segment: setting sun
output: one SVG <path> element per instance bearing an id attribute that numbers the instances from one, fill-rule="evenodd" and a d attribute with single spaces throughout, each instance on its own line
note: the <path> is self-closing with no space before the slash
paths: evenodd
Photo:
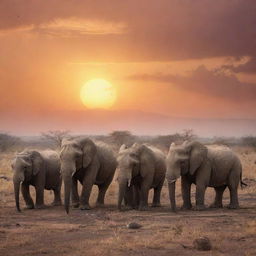
<path id="1" fill-rule="evenodd" d="M 103 79 L 94 79 L 89 81 L 81 88 L 80 95 L 81 99 L 84 105 L 89 108 L 109 108 L 115 103 L 116 97 L 116 91 L 114 87 L 107 81 Z"/>

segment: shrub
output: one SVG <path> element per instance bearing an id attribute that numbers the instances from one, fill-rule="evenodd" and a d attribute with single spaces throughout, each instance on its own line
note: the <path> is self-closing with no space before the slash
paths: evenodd
<path id="1" fill-rule="evenodd" d="M 20 143 L 20 138 L 19 138 L 15 136 L 10 135 L 7 133 L 0 133 L 0 150 L 1 152 L 9 150 L 13 147 Z"/>

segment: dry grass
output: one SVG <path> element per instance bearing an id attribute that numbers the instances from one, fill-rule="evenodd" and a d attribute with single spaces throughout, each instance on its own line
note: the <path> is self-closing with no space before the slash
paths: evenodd
<path id="1" fill-rule="evenodd" d="M 203 212 L 189 211 L 181 211 L 176 214 L 168 211 L 169 202 L 167 188 L 165 183 L 161 199 L 163 207 L 143 212 L 134 211 L 118 212 L 115 205 L 116 201 L 117 188 L 115 180 L 111 185 L 106 196 L 107 207 L 83 212 L 77 209 L 73 209 L 68 217 L 65 213 L 63 207 L 52 207 L 42 210 L 24 210 L 18 214 L 15 209 L 10 166 L 12 154 L 0 154 L 0 173 L 11 180 L 0 179 L 0 255 L 40 255 L 102 255 L 191 255 L 242 255 L 251 256 L 256 254 L 256 222 L 255 218 L 256 210 L 256 153 L 252 148 L 234 147 L 242 162 L 244 171 L 242 176 L 250 186 L 239 190 L 241 209 L 232 211 L 225 208 L 216 210 L 209 209 Z M 192 241 L 201 236 L 209 237 L 214 247 L 211 252 L 199 252 L 192 248 Z M 130 230 L 125 227 L 130 222 L 139 222 L 143 228 L 136 230 Z M 210 204 L 214 196 L 213 189 L 208 189 L 206 195 L 206 203 Z M 45 195 L 47 205 L 53 200 L 53 194 L 47 191 Z M 91 202 L 93 206 L 96 199 L 97 187 L 92 190 Z M 177 191 L 177 203 L 181 206 L 181 195 L 179 185 Z M 228 204 L 229 194 L 227 190 L 224 195 L 224 204 Z M 21 199 L 21 206 L 24 206 L 23 199 Z M 150 202 L 152 199 L 152 192 L 150 192 Z M 32 192 L 34 198 L 34 192 L 32 188 Z"/>

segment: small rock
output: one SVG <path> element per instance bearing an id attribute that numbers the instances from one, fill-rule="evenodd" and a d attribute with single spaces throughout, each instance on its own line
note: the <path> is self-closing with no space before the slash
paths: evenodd
<path id="1" fill-rule="evenodd" d="M 20 227 L 21 225 L 18 223 L 16 223 L 16 227 Z"/>
<path id="2" fill-rule="evenodd" d="M 86 228 L 88 226 L 86 225 L 79 225 L 79 228 Z"/>
<path id="3" fill-rule="evenodd" d="M 127 228 L 132 229 L 138 229 L 142 227 L 143 226 L 137 223 L 133 222 L 128 224 L 127 223 Z"/>
<path id="4" fill-rule="evenodd" d="M 206 251 L 211 250 L 212 246 L 210 241 L 208 237 L 200 237 L 198 238 L 193 241 L 193 245 L 195 249 L 202 251 Z"/>

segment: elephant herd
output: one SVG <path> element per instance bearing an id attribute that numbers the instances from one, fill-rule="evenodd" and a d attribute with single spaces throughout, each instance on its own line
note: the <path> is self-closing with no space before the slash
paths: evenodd
<path id="1" fill-rule="evenodd" d="M 89 200 L 93 184 L 97 185 L 99 189 L 97 200 L 97 205 L 103 205 L 106 192 L 116 172 L 119 186 L 117 205 L 119 210 L 123 208 L 130 209 L 146 210 L 148 206 L 148 198 L 149 190 L 153 188 L 154 192 L 152 207 L 159 207 L 162 187 L 166 178 L 168 185 L 170 201 L 172 210 L 176 212 L 175 189 L 176 180 L 181 176 L 181 187 L 183 202 L 182 209 L 191 209 L 191 187 L 192 183 L 196 185 L 196 209 L 201 210 L 205 209 L 204 200 L 206 187 L 214 187 L 216 195 L 211 207 L 218 208 L 223 207 L 222 200 L 224 190 L 228 187 L 230 194 L 230 201 L 229 208 L 234 209 L 239 207 L 237 190 L 240 182 L 242 186 L 242 167 L 239 159 L 229 148 L 222 146 L 206 146 L 196 141 L 185 142 L 181 145 L 171 144 L 167 156 L 161 150 L 145 144 L 140 145 L 136 143 L 129 147 L 122 145 L 116 157 L 110 147 L 102 143 L 96 143 L 88 138 L 78 138 L 76 139 L 65 139 L 62 143 L 60 153 L 50 150 L 44 151 L 26 150 L 16 155 L 12 163 L 14 191 L 17 211 L 20 211 L 19 196 L 21 190 L 27 209 L 44 208 L 44 190 L 54 190 L 54 200 L 52 205 L 61 205 L 61 184 L 64 183 L 64 204 L 66 212 L 69 213 L 71 197 L 71 206 L 85 211 L 90 209 Z M 30 184 L 35 187 L 36 199 L 34 204 L 29 191 Z M 81 195 L 78 194 L 78 181 L 82 186 Z"/>

